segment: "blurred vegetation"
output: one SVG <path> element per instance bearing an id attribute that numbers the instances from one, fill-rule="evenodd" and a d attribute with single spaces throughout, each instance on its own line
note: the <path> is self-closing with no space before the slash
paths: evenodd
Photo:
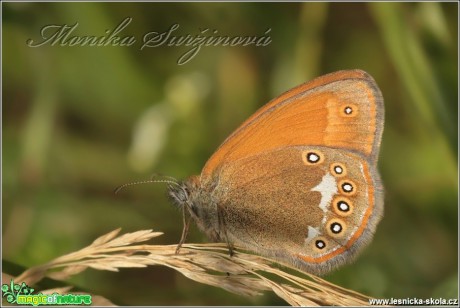
<path id="1" fill-rule="evenodd" d="M 27 268 L 85 246 L 96 237 L 118 227 L 126 232 L 152 228 L 166 233 L 159 239 L 165 243 L 178 243 L 182 228 L 181 212 L 168 204 L 163 185 L 138 185 L 113 196 L 112 190 L 122 183 L 149 178 L 154 172 L 181 178 L 199 173 L 206 160 L 226 137 L 257 108 L 288 89 L 322 74 L 342 69 L 360 68 L 370 73 L 380 86 L 385 99 L 386 119 L 379 165 L 386 190 L 385 216 L 378 228 L 374 241 L 354 263 L 326 276 L 327 280 L 374 297 L 392 297 L 399 298 L 458 297 L 458 117 L 458 3 L 422 3 L 3 3 L 2 154 L 2 246 L 4 259 Z M 72 285 L 104 296 L 117 304 L 146 305 L 275 305 L 284 303 L 273 295 L 245 299 L 219 289 L 198 284 L 167 268 L 154 267 L 145 269 L 130 269 L 115 273 L 88 271 L 71 280 Z M 270 28 L 271 45 L 263 47 L 205 47 L 186 65 L 176 65 L 177 59 L 189 48 L 164 46 L 139 50 L 139 44 L 145 32 L 166 31 L 176 22 L 181 26 L 175 33 L 196 35 L 203 29 L 217 30 L 220 35 L 261 36 Z M 79 24 L 74 35 L 103 35 L 107 29 L 113 29 L 127 16 L 134 19 L 121 35 L 134 35 L 139 43 L 129 47 L 74 47 L 46 46 L 32 48 L 25 45 L 28 39 L 39 40 L 42 26 L 52 24 Z M 205 242 L 205 237 L 194 228 L 187 242 Z"/>

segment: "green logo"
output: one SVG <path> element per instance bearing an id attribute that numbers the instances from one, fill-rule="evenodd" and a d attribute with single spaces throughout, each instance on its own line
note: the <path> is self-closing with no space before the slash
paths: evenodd
<path id="1" fill-rule="evenodd" d="M 62 294 L 54 293 L 50 295 L 41 293 L 37 294 L 32 294 L 34 289 L 29 287 L 23 282 L 20 284 L 15 284 L 13 280 L 11 280 L 10 284 L 2 284 L 2 297 L 6 297 L 6 301 L 11 304 L 26 305 L 31 305 L 35 306 L 42 305 L 91 305 L 92 301 L 92 296 L 84 294 L 85 295 L 77 294 Z"/>

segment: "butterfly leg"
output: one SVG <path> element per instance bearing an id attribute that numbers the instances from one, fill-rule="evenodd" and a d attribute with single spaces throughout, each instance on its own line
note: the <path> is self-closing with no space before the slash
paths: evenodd
<path id="1" fill-rule="evenodd" d="M 229 251 L 230 258 L 231 257 L 234 255 L 234 248 L 232 244 L 228 241 L 228 237 L 226 240 Z"/>
<path id="2" fill-rule="evenodd" d="M 183 225 L 184 225 L 181 238 L 179 243 L 177 246 L 175 253 L 176 255 L 180 253 L 179 252 L 182 246 L 185 241 L 189 230 L 191 218 L 191 216 L 186 217 L 186 211 L 184 207 L 183 209 Z"/>
<path id="3" fill-rule="evenodd" d="M 225 221 L 222 214 L 221 209 L 222 208 L 218 207 L 217 216 L 218 214 L 218 220 L 220 228 L 221 231 L 222 229 L 223 236 L 218 236 L 222 239 L 225 238 L 225 241 L 227 245 L 229 252 L 230 257 L 232 257 L 234 254 L 234 247 L 232 243 L 230 241 L 227 234 L 227 229 L 225 223 Z"/>

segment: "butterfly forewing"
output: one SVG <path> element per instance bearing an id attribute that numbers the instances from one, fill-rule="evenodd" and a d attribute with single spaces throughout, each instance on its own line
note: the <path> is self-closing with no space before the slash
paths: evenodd
<path id="1" fill-rule="evenodd" d="M 360 71 L 343 71 L 321 77 L 291 90 L 263 107 L 245 122 L 221 146 L 206 164 L 202 172 L 203 177 L 209 176 L 220 164 L 234 161 L 247 156 L 285 146 L 298 145 L 311 145 L 326 146 L 356 151 L 361 153 L 375 163 L 378 153 L 383 126 L 383 100 L 380 92 L 373 79 L 367 73 Z"/>

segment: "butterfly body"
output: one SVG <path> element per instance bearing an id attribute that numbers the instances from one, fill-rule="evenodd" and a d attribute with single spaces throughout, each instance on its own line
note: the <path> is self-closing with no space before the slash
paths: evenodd
<path id="1" fill-rule="evenodd" d="M 226 140 L 206 164 L 200 176 L 194 176 L 184 181 L 181 187 L 170 187 L 170 194 L 179 205 L 186 206 L 199 227 L 210 239 L 234 244 L 294 266 L 310 273 L 323 274 L 347 262 L 352 261 L 360 250 L 369 243 L 383 214 L 383 193 L 376 165 L 383 125 L 383 102 L 380 92 L 371 77 L 365 72 L 354 70 L 329 74 L 287 92 L 263 107 L 245 122 Z"/>

